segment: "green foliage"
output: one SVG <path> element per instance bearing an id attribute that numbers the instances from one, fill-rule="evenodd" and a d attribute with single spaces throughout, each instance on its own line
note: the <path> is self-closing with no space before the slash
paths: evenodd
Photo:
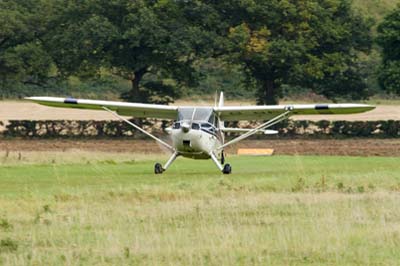
<path id="1" fill-rule="evenodd" d="M 40 36 L 42 36 L 44 31 L 44 22 L 41 16 L 41 13 L 36 1 L 0 1 L 0 29 L 0 90 L 4 90 L 17 83 L 28 84 L 40 84 L 47 78 L 51 67 L 52 61 L 47 52 L 39 40 Z"/>
<path id="2" fill-rule="evenodd" d="M 213 95 L 217 91 L 221 91 L 225 92 L 226 97 L 233 98 L 245 98 L 250 99 L 254 97 L 255 91 L 246 84 L 245 86 L 246 78 L 240 66 L 238 65 L 225 62 L 222 59 L 212 58 L 196 62 L 195 69 L 199 76 L 199 83 L 193 88 L 187 88 L 187 95 Z"/>
<path id="3" fill-rule="evenodd" d="M 379 76 L 379 81 L 383 89 L 390 93 L 400 95 L 400 61 L 395 60 L 397 61 L 388 60 L 381 66 Z"/>
<path id="4" fill-rule="evenodd" d="M 107 75 L 103 75 L 97 78 L 87 79 L 83 81 L 76 77 L 71 77 L 67 80 L 53 79 L 48 79 L 42 84 L 14 83 L 7 86 L 7 87 L 0 90 L 0 99 L 21 98 L 28 96 L 37 95 L 62 96 L 72 96 L 82 98 L 102 99 L 111 100 L 115 100 L 119 99 L 120 94 L 130 88 L 129 84 L 118 78 Z"/>
<path id="5" fill-rule="evenodd" d="M 37 94 L 68 95 L 103 98 L 115 98 L 122 94 L 122 98 L 131 101 L 167 103 L 182 95 L 211 94 L 218 90 L 226 91 L 230 96 L 251 98 L 256 92 L 259 103 L 274 103 L 286 93 L 281 87 L 288 86 L 307 89 L 335 100 L 346 98 L 358 99 L 367 97 L 377 91 L 376 72 L 380 58 L 377 50 L 371 55 L 366 54 L 371 46 L 370 30 L 371 21 L 359 15 L 347 0 L 301 1 L 290 0 L 278 1 L 247 0 L 243 1 L 173 1 L 131 0 L 105 1 L 100 0 L 68 1 L 5 0 L 0 2 L 0 97 L 18 97 Z M 353 5 L 367 17 L 372 17 L 379 21 L 382 16 L 395 5 L 395 0 L 355 0 Z M 397 63 L 386 61 L 380 72 L 380 82 L 387 92 L 398 93 L 398 68 Z M 106 78 L 112 80 L 112 88 L 108 89 L 94 80 Z M 391 35 L 394 39 L 397 31 L 393 31 L 384 38 L 386 44 Z M 392 52 L 398 50 L 395 46 L 385 49 Z M 80 80 L 78 85 L 72 83 L 70 78 Z"/>
<path id="6" fill-rule="evenodd" d="M 398 3 L 398 0 L 353 0 L 353 6 L 358 10 L 364 14 L 366 16 L 372 18 L 376 22 L 380 23 L 379 22 L 383 20 L 384 16 L 390 12 L 395 8 Z"/>
<path id="7" fill-rule="evenodd" d="M 247 71 L 247 75 L 256 82 L 259 103 L 275 104 L 281 93 L 281 89 L 284 84 L 295 85 L 309 88 L 331 99 L 348 95 L 352 98 L 366 98 L 366 86 L 360 72 L 359 60 L 356 59 L 359 52 L 369 52 L 371 41 L 370 29 L 371 23 L 353 11 L 349 2 L 344 0 L 334 1 L 288 1 L 251 1 L 251 4 L 236 3 L 235 1 L 226 1 L 217 8 L 229 10 L 227 17 L 230 27 L 228 36 L 231 42 L 228 48 L 231 60 L 242 63 Z M 237 16 L 231 18 L 231 13 L 235 13 L 236 9 L 241 10 Z"/>
<path id="8" fill-rule="evenodd" d="M 380 69 L 379 78 L 380 83 L 383 89 L 390 93 L 394 93 L 400 95 L 400 44 L 398 36 L 400 35 L 400 5 L 388 15 L 385 17 L 383 22 L 378 26 L 378 35 L 377 40 L 378 44 L 382 47 L 383 64 Z"/>
<path id="9" fill-rule="evenodd" d="M 213 35 L 211 31 L 203 31 L 199 25 L 207 27 L 213 15 L 201 2 L 184 3 L 172 1 L 157 2 L 142 0 L 133 2 L 128 0 L 108 2 L 99 1 L 70 1 L 68 6 L 60 9 L 58 13 L 51 21 L 52 29 L 48 32 L 46 42 L 59 70 L 64 75 L 95 74 L 102 66 L 108 69 L 114 74 L 131 81 L 132 89 L 123 95 L 124 99 L 143 102 L 152 101 L 154 97 L 156 102 L 169 102 L 174 95 L 172 86 L 179 87 L 180 83 L 191 84 L 194 80 L 192 64 L 198 55 L 210 50 L 217 37 Z M 150 74 L 159 79 L 142 85 L 140 81 Z M 167 78 L 177 80 L 174 84 L 164 84 Z"/>

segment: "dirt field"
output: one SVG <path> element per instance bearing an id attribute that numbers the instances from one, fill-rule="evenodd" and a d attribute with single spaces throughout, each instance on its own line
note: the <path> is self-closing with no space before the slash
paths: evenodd
<path id="1" fill-rule="evenodd" d="M 400 156 L 400 139 L 346 139 L 342 140 L 246 140 L 227 149 L 228 156 L 236 153 L 238 148 L 271 148 L 275 149 L 275 154 L 280 155 L 337 155 L 360 156 Z M 98 152 L 121 152 L 144 153 L 164 153 L 165 151 L 153 141 L 141 140 L 91 140 L 85 141 L 63 140 L 0 140 L 0 157 L 2 152 L 13 151 L 57 151 L 80 150 Z"/>
<path id="2" fill-rule="evenodd" d="M 116 118 L 104 111 L 94 111 L 71 109 L 51 108 L 28 102 L 10 102 L 4 101 L 0 103 L 0 121 L 13 120 L 115 120 Z M 353 115 L 345 115 L 339 116 L 335 115 L 329 116 L 314 115 L 310 116 L 294 116 L 293 119 L 302 120 L 321 120 L 325 119 L 334 120 L 346 120 L 350 121 L 373 120 L 400 120 L 400 107 L 393 105 L 379 105 L 375 110 L 365 113 Z M 238 102 L 227 102 L 227 105 L 238 105 Z M 192 104 L 204 105 L 208 102 L 197 102 Z M 188 102 L 177 103 L 178 104 L 188 105 Z"/>

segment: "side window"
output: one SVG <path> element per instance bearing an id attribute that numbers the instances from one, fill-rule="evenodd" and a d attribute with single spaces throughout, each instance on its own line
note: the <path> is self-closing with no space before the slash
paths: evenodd
<path id="1" fill-rule="evenodd" d="M 201 129 L 200 128 L 200 125 L 197 123 L 192 123 L 192 129 L 197 130 Z"/>
<path id="2" fill-rule="evenodd" d="M 213 112 L 209 118 L 208 122 L 211 124 L 214 124 L 216 119 L 215 120 L 215 115 Z"/>
<path id="3" fill-rule="evenodd" d="M 202 125 L 201 123 L 201 127 L 207 131 L 211 132 L 215 132 L 215 129 L 213 125 L 207 123 L 203 123 Z"/>
<path id="4" fill-rule="evenodd" d="M 180 123 L 179 122 L 175 122 L 173 125 L 173 129 L 180 129 Z"/>

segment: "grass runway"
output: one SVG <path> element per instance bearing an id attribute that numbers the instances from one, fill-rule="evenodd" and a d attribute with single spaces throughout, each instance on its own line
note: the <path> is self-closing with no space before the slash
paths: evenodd
<path id="1" fill-rule="evenodd" d="M 83 153 L 76 151 L 59 153 L 12 153 L 0 159 L 0 265 L 231 265 L 397 265 L 400 260 L 400 169 L 399 158 L 377 157 L 293 156 L 255 157 L 229 157 L 228 161 L 232 164 L 234 174 L 227 176 L 221 175 L 211 161 L 196 161 L 179 158 L 165 174 L 153 175 L 153 166 L 156 161 L 165 161 L 166 157 L 158 158 L 153 155 Z"/>

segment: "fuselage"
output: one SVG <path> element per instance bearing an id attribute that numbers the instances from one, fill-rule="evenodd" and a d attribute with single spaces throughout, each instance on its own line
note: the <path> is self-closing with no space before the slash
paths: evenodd
<path id="1" fill-rule="evenodd" d="M 171 129 L 171 135 L 173 146 L 178 153 L 182 156 L 195 159 L 210 159 L 210 152 L 214 152 L 216 156 L 220 156 L 220 151 L 217 149 L 224 143 L 224 135 L 220 128 L 220 122 L 218 116 L 214 112 L 212 108 L 208 107 L 183 107 L 178 110 L 178 117 Z"/>
<path id="2" fill-rule="evenodd" d="M 182 120 L 175 122 L 171 130 L 171 135 L 173 146 L 179 153 L 182 156 L 195 159 L 210 159 L 210 152 L 215 152 L 223 143 L 223 134 L 221 130 L 216 126 L 211 124 L 207 121 L 192 121 Z M 220 154 L 216 154 L 217 156 Z"/>

